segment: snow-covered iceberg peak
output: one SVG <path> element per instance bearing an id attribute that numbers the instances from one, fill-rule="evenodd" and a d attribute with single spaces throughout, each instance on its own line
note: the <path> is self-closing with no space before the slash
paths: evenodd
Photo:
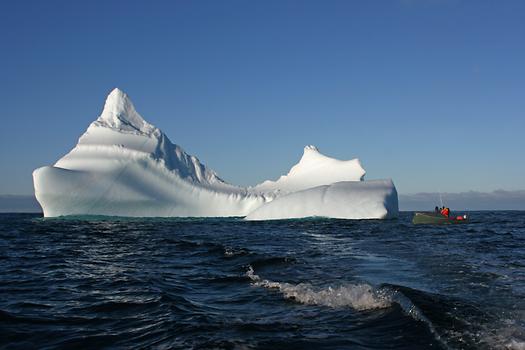
<path id="1" fill-rule="evenodd" d="M 323 155 L 315 145 L 308 145 L 304 147 L 303 155 L 298 164 L 292 167 L 287 176 L 298 176 L 304 174 L 310 174 L 316 171 L 322 170 L 328 166 L 337 165 L 337 167 L 343 167 L 343 173 L 344 171 L 347 182 L 351 180 L 347 177 L 351 177 L 355 180 L 362 180 L 365 174 L 365 171 L 362 167 L 358 159 L 348 160 L 339 160 Z"/>
<path id="2" fill-rule="evenodd" d="M 309 145 L 304 147 L 303 155 L 298 163 L 291 168 L 287 175 L 283 175 L 276 181 L 266 181 L 254 187 L 253 190 L 263 192 L 267 191 L 294 192 L 318 186 L 331 184 L 336 182 L 345 181 L 362 181 L 366 172 L 361 165 L 359 159 L 345 160 L 340 160 L 323 155 L 316 146 Z"/>
<path id="3" fill-rule="evenodd" d="M 136 110 L 128 95 L 116 87 L 108 96 L 105 102 L 104 108 L 101 114 L 95 122 L 98 125 L 112 128 L 124 131 L 148 134 L 152 133 L 156 128 L 145 121 L 142 117 Z"/>
<path id="4" fill-rule="evenodd" d="M 108 96 L 102 113 L 95 121 L 91 123 L 87 130 L 80 138 L 77 146 L 55 164 L 56 167 L 73 170 L 90 171 L 94 169 L 105 171 L 116 168 L 120 168 L 133 158 L 142 157 L 147 157 L 161 163 L 166 170 L 176 173 L 181 178 L 203 186 L 226 185 L 217 175 L 214 171 L 208 168 L 195 157 L 188 154 L 179 146 L 172 143 L 162 131 L 146 121 L 136 110 L 128 95 L 116 87 Z"/>

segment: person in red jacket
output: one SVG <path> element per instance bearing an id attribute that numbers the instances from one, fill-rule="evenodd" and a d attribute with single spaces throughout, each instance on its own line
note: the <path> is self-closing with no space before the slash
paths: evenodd
<path id="1" fill-rule="evenodd" d="M 450 211 L 448 207 L 443 207 L 442 211 L 441 209 L 441 214 L 446 217 L 448 217 L 450 213 Z"/>

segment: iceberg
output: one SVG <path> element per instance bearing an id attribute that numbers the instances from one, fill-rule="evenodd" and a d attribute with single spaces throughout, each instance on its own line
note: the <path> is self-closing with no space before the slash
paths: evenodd
<path id="1" fill-rule="evenodd" d="M 321 216 L 356 219 L 369 218 L 388 218 L 397 216 L 398 208 L 397 193 L 391 180 L 364 181 L 365 172 L 358 159 L 339 160 L 325 156 L 314 146 L 307 146 L 301 159 L 287 174 L 274 181 L 266 181 L 253 187 L 244 188 L 227 183 L 212 170 L 170 140 L 161 130 L 145 121 L 137 111 L 128 96 L 119 89 L 115 89 L 108 95 L 101 115 L 91 123 L 74 148 L 53 165 L 39 168 L 33 172 L 35 195 L 43 210 L 45 217 L 76 215 L 97 215 L 143 217 L 245 217 L 251 220 Z"/>

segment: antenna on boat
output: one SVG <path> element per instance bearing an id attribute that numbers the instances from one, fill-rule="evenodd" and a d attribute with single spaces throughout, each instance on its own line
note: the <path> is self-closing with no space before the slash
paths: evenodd
<path id="1" fill-rule="evenodd" d="M 439 194 L 439 195 L 441 207 L 445 206 L 443 204 L 442 195 L 440 191 Z"/>

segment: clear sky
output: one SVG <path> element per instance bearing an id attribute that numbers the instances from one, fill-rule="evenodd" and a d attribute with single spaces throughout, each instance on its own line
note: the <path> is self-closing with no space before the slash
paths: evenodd
<path id="1" fill-rule="evenodd" d="M 507 189 L 525 189 L 525 1 L 410 1 L 275 1 L 0 1 L 0 194 L 32 194 L 32 169 L 54 162 L 74 146 L 78 138 L 100 113 L 107 93 L 116 86 L 129 94 L 139 112 L 176 142 L 232 183 L 247 185 L 280 176 L 299 160 L 304 145 L 315 144 L 325 154 L 344 159 L 359 157 L 367 172 L 367 179 L 392 177 L 400 193 Z"/>

